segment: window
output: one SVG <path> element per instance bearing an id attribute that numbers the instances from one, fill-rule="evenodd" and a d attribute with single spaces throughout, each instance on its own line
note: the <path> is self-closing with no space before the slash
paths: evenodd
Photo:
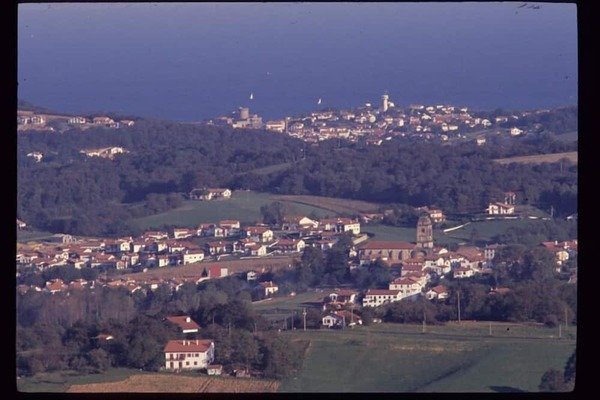
<path id="1" fill-rule="evenodd" d="M 196 361 L 194 361 L 194 366 L 197 366 L 198 364 L 198 362 Z"/>
<path id="2" fill-rule="evenodd" d="M 188 361 L 186 361 L 186 366 L 189 366 L 190 362 Z"/>

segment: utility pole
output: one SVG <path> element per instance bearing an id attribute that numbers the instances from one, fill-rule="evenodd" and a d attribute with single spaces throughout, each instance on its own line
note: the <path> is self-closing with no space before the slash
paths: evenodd
<path id="1" fill-rule="evenodd" d="M 306 330 L 306 314 L 307 316 L 306 308 L 303 308 L 303 321 L 304 325 L 303 328 L 305 332 Z"/>
<path id="2" fill-rule="evenodd" d="M 461 320 L 461 316 L 460 303 L 460 291 L 457 292 L 458 302 L 458 322 L 460 325 Z"/>
<path id="3" fill-rule="evenodd" d="M 561 333 L 562 324 L 559 323 L 559 338 L 562 338 L 562 331 Z"/>
<path id="4" fill-rule="evenodd" d="M 565 305 L 565 333 L 566 333 L 568 325 L 568 319 L 567 308 Z"/>
<path id="5" fill-rule="evenodd" d="M 294 325 L 294 316 L 293 318 L 294 313 L 292 312 L 291 316 L 290 314 L 291 322 L 291 330 L 295 329 L 294 328 L 293 323 Z"/>
<path id="6" fill-rule="evenodd" d="M 489 323 L 489 336 L 492 336 L 492 329 L 491 320 Z"/>
<path id="7" fill-rule="evenodd" d="M 423 335 L 425 332 L 426 321 L 426 317 L 425 312 L 423 312 L 423 315 L 422 330 Z"/>

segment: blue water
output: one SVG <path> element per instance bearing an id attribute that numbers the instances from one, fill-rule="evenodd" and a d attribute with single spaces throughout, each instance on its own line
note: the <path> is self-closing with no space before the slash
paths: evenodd
<path id="1" fill-rule="evenodd" d="M 346 108 L 379 102 L 385 90 L 396 105 L 423 104 L 451 104 L 477 109 L 531 109 L 577 103 L 577 9 L 575 4 L 527 3 L 540 5 L 539 9 L 517 8 L 521 3 L 473 3 L 145 3 L 20 4 L 18 19 L 18 97 L 34 104 L 70 113 L 82 113 L 108 111 L 180 121 L 197 121 L 229 113 L 245 105 L 265 120 L 290 116 L 325 107 Z"/>

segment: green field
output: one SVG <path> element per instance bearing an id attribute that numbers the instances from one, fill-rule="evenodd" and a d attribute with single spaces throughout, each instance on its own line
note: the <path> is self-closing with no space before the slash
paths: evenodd
<path id="1" fill-rule="evenodd" d="M 542 327 L 527 327 L 520 331 L 514 327 L 509 332 L 503 327 L 494 327 L 493 336 L 472 327 L 426 327 L 426 334 L 422 333 L 422 325 L 379 324 L 367 327 L 361 326 L 341 331 L 336 330 L 298 331 L 284 333 L 300 339 L 311 341 L 302 370 L 298 374 L 283 381 L 280 391 L 287 392 L 487 392 L 536 391 L 542 375 L 549 368 L 562 369 L 575 347 L 575 341 L 555 338 L 557 331 Z"/>
<path id="2" fill-rule="evenodd" d="M 308 291 L 309 292 L 301 293 L 295 296 L 275 297 L 270 300 L 262 301 L 253 303 L 253 308 L 258 311 L 262 311 L 278 309 L 285 310 L 300 310 L 304 307 L 314 306 L 311 304 L 317 301 L 321 302 L 328 293 L 324 292 L 320 292 Z"/>
<path id="3" fill-rule="evenodd" d="M 452 243 L 470 242 L 473 230 L 476 230 L 476 241 L 492 241 L 493 237 L 504 232 L 511 227 L 520 227 L 544 222 L 540 220 L 498 220 L 496 221 L 485 221 L 468 223 L 465 227 L 445 233 L 440 230 L 434 230 L 434 244 L 439 245 L 446 246 Z M 397 227 L 373 224 L 361 227 L 361 232 L 373 234 L 372 240 L 391 240 L 412 242 L 416 242 L 416 228 Z"/>
<path id="4" fill-rule="evenodd" d="M 54 234 L 53 233 L 33 230 L 29 230 L 21 231 L 17 230 L 17 242 L 24 242 L 40 240 L 47 240 L 51 239 Z"/>
<path id="5" fill-rule="evenodd" d="M 132 375 L 138 375 L 142 373 L 137 369 L 115 368 L 111 368 L 101 374 L 81 374 L 75 371 L 67 371 L 40 373 L 32 377 L 26 377 L 17 379 L 17 390 L 21 392 L 65 392 L 71 385 L 121 381 Z"/>
<path id="6" fill-rule="evenodd" d="M 470 241 L 474 230 L 476 231 L 475 240 L 480 241 L 492 241 L 494 236 L 503 233 L 508 229 L 512 227 L 525 227 L 530 225 L 543 223 L 543 220 L 531 220 L 527 219 L 521 220 L 518 219 L 514 220 L 496 220 L 472 222 L 462 228 L 449 232 L 445 233 L 445 237 L 459 241 Z"/>
<path id="7" fill-rule="evenodd" d="M 262 221 L 260 207 L 276 200 L 270 194 L 247 191 L 235 191 L 230 200 L 204 201 L 195 201 L 185 200 L 181 207 L 166 212 L 133 220 L 129 223 L 136 228 L 147 229 L 159 228 L 165 225 L 172 225 L 180 227 L 196 227 L 201 223 L 217 223 L 222 220 L 229 219 L 238 220 L 243 223 L 251 224 Z M 289 209 L 289 214 L 307 215 L 314 213 L 320 218 L 332 216 L 333 212 L 316 207 L 278 200 L 286 205 Z"/>

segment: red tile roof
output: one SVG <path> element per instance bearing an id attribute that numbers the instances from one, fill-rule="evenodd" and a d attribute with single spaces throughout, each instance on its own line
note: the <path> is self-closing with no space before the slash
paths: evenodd
<path id="1" fill-rule="evenodd" d="M 204 339 L 202 340 L 169 340 L 163 351 L 166 353 L 175 352 L 206 352 L 214 341 L 211 339 Z"/>
<path id="2" fill-rule="evenodd" d="M 415 244 L 409 242 L 397 241 L 370 241 L 361 246 L 361 249 L 406 249 L 406 250 L 415 248 Z"/>
<path id="3" fill-rule="evenodd" d="M 183 330 L 197 329 L 198 331 L 200 328 L 200 326 L 188 316 L 169 316 L 171 317 L 167 317 L 167 320 L 177 325 Z"/>
<path id="4" fill-rule="evenodd" d="M 398 290 L 377 289 L 376 289 L 369 289 L 366 293 L 367 297 L 369 295 L 390 295 L 397 296 L 400 291 Z"/>

